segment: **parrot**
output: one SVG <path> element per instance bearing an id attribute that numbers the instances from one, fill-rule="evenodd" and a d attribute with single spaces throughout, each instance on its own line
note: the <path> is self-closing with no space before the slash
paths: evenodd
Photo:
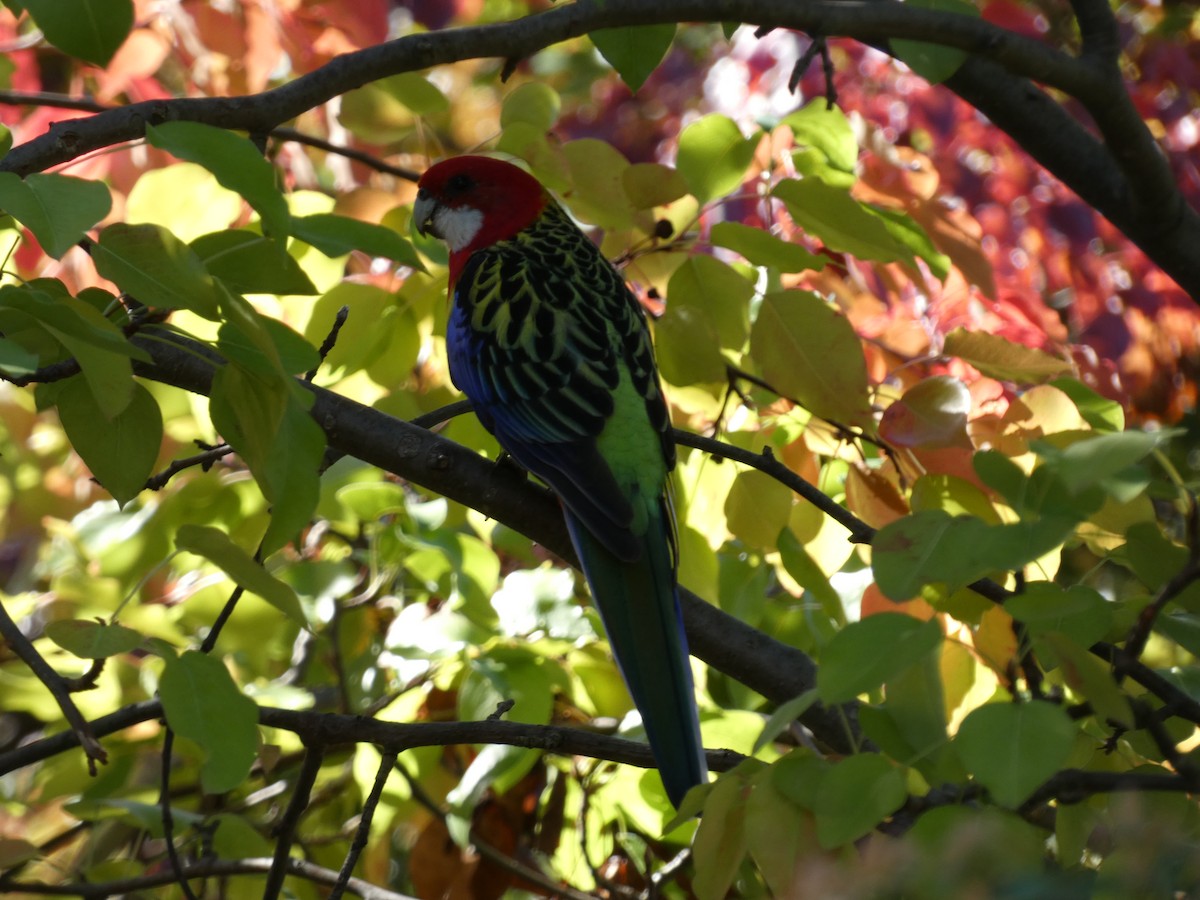
<path id="1" fill-rule="evenodd" d="M 449 249 L 447 352 L 451 380 L 469 399 L 478 418 L 510 457 L 552 489 L 563 507 L 567 529 L 621 673 L 640 715 L 669 799 L 677 808 L 690 788 L 708 780 L 677 583 L 677 533 L 668 487 L 676 451 L 645 314 L 623 277 L 536 178 L 514 164 L 493 157 L 464 155 L 434 163 L 418 180 L 413 223 L 419 233 L 443 240 Z"/>

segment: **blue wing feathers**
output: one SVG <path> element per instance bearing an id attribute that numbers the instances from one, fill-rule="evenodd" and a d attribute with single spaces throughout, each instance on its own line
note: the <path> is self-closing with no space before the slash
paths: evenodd
<path id="1" fill-rule="evenodd" d="M 528 233 L 474 252 L 459 275 L 447 329 L 447 347 L 452 381 L 470 398 L 481 422 L 515 460 L 553 489 L 564 505 L 569 530 L 620 668 L 642 718 L 669 796 L 677 806 L 689 788 L 707 778 L 676 584 L 673 522 L 665 493 L 649 498 L 630 485 L 621 486 L 597 442 L 615 411 L 615 393 L 624 374 L 645 403 L 646 422 L 660 437 L 663 473 L 674 467 L 674 447 L 643 313 L 621 277 L 558 207 L 550 205 Z"/>

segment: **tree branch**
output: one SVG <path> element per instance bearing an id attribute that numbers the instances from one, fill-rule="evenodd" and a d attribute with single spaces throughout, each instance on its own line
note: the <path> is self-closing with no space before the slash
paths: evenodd
<path id="1" fill-rule="evenodd" d="M 91 151 L 144 136 L 145 125 L 184 119 L 261 135 L 342 93 L 387 76 L 468 59 L 489 58 L 518 59 L 599 28 L 670 22 L 742 22 L 759 26 L 788 28 L 828 37 L 845 36 L 887 50 L 886 41 L 901 38 L 925 41 L 966 50 L 970 58 L 946 85 L 986 114 L 1056 176 L 1107 217 L 1195 298 L 1200 299 L 1200 217 L 1186 204 L 1160 149 L 1130 100 L 1110 52 L 1111 25 L 1096 5 L 1103 0 L 1076 0 L 1075 10 L 1085 35 L 1085 59 L 1076 58 L 1038 41 L 1005 30 L 978 18 L 881 0 L 659 0 L 652 4 L 639 0 L 582 0 L 514 21 L 413 35 L 335 58 L 330 63 L 283 86 L 255 95 L 230 98 L 188 98 L 148 101 L 53 125 L 45 134 L 12 149 L 0 163 L 0 170 L 24 175 L 67 162 Z M 1036 85 L 1047 85 L 1078 99 L 1097 123 L 1107 148 Z"/>
<path id="2" fill-rule="evenodd" d="M 474 509 L 530 537 L 572 564 L 577 564 L 557 501 L 551 492 L 534 484 L 510 466 L 497 466 L 474 452 L 428 431 L 321 388 L 305 384 L 316 397 L 311 414 L 326 433 L 331 449 L 345 453 Z M 777 641 L 684 590 L 680 591 L 690 649 L 697 657 L 777 703 L 792 699 L 814 686 L 816 666 L 806 654 Z M 154 358 L 154 364 L 135 363 L 135 373 L 207 396 L 215 367 L 222 363 L 212 350 L 165 331 L 135 341 Z M 819 741 L 840 752 L 851 752 L 857 741 L 857 704 L 829 708 L 816 704 L 801 719 Z"/>
<path id="3" fill-rule="evenodd" d="M 11 617 L 4 605 L 0 601 L 0 633 L 13 651 L 30 669 L 55 699 L 79 745 L 83 747 L 87 757 L 90 774 L 96 775 L 96 762 L 107 763 L 107 755 L 71 697 L 69 683 L 49 665 Z"/>
<path id="4" fill-rule="evenodd" d="M 175 884 L 175 874 L 168 869 L 150 874 L 104 882 L 87 882 L 56 884 L 10 881 L 0 878 L 0 892 L 26 895 L 79 897 L 85 900 L 102 900 L 115 896 L 136 896 L 149 889 Z M 191 863 L 183 868 L 183 875 L 189 879 L 214 877 L 221 878 L 240 875 L 264 875 L 270 871 L 273 860 L 265 858 L 249 858 L 240 860 L 208 860 Z M 330 886 L 336 883 L 339 874 L 306 861 L 290 857 L 283 863 L 287 875 L 303 878 L 316 884 Z M 347 883 L 347 890 L 364 900 L 416 900 L 412 897 L 381 888 L 357 878 L 351 878 Z"/>

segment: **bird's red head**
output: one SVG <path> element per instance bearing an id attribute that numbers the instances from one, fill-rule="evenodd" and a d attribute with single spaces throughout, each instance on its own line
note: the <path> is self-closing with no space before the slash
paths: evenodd
<path id="1" fill-rule="evenodd" d="M 416 227 L 423 233 L 430 233 L 444 240 L 450 248 L 452 276 L 473 251 L 512 236 L 534 221 L 549 201 L 546 191 L 535 178 L 513 164 L 489 157 L 459 156 L 435 164 L 424 173 L 418 183 L 418 197 L 413 209 Z"/>

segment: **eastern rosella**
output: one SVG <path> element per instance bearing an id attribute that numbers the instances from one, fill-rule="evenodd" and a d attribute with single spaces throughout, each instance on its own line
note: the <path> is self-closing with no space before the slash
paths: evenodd
<path id="1" fill-rule="evenodd" d="M 446 338 L 451 378 L 471 401 L 481 422 L 515 460 L 555 490 L 563 506 L 568 529 L 624 679 L 637 706 L 670 800 L 678 805 L 689 788 L 707 779 L 676 581 L 676 539 L 667 486 L 675 451 L 644 312 L 622 277 L 535 178 L 512 164 L 486 157 L 462 156 L 433 165 L 421 178 L 414 213 L 417 229 L 443 239 L 449 247 L 450 310 Z"/>

